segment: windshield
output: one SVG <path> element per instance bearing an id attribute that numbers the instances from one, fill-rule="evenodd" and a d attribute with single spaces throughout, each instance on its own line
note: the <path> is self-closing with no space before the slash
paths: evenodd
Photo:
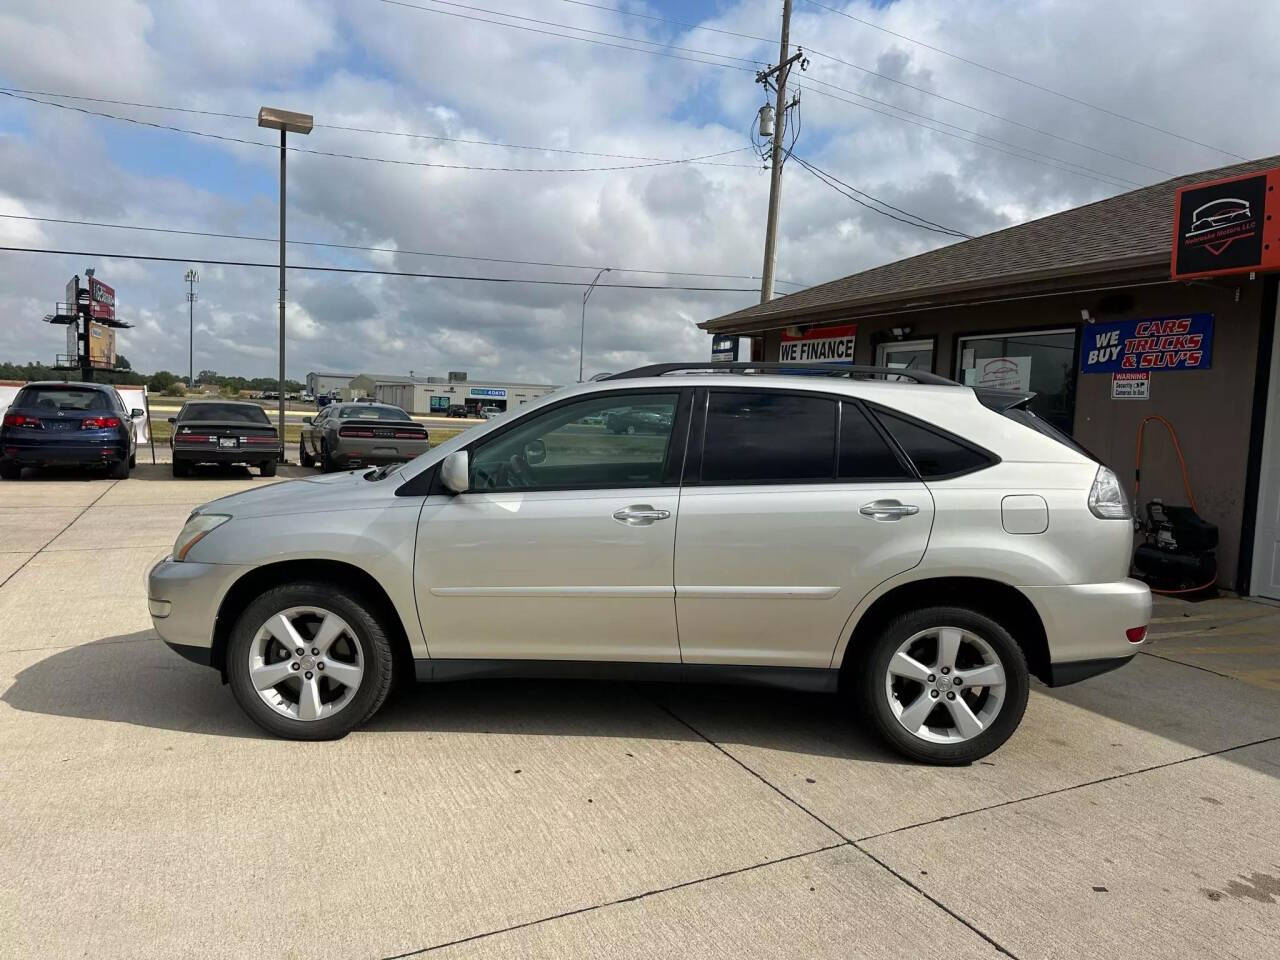
<path id="1" fill-rule="evenodd" d="M 28 407 L 51 412 L 64 411 L 105 411 L 111 409 L 107 396 L 103 391 L 72 386 L 27 387 L 21 390 L 15 399 L 14 405 L 20 407 Z"/>
<path id="2" fill-rule="evenodd" d="M 188 404 L 181 413 L 179 419 L 183 421 L 227 421 L 269 425 L 270 421 L 262 408 L 252 404 L 207 403 Z"/>
<path id="3" fill-rule="evenodd" d="M 358 406 L 345 407 L 340 410 L 338 415 L 340 419 L 363 419 L 396 420 L 406 421 L 412 418 L 402 409 L 392 406 L 362 404 Z"/>

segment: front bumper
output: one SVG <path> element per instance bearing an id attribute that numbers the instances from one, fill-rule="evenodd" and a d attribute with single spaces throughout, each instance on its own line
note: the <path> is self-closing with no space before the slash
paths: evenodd
<path id="1" fill-rule="evenodd" d="M 189 561 L 177 562 L 167 555 L 152 566 L 146 577 L 149 610 L 155 630 L 170 647 L 188 659 L 208 665 L 212 663 L 215 625 L 218 611 L 227 592 L 238 579 L 252 568 L 238 565 L 200 563 Z"/>
<path id="2" fill-rule="evenodd" d="M 1019 588 L 1036 609 L 1044 626 L 1050 655 L 1050 685 L 1059 686 L 1075 682 L 1122 665 L 1134 656 L 1143 644 L 1129 641 L 1126 631 L 1136 627 L 1145 627 L 1150 623 L 1152 603 L 1149 586 L 1136 580 L 1125 579 L 1108 583 Z"/>

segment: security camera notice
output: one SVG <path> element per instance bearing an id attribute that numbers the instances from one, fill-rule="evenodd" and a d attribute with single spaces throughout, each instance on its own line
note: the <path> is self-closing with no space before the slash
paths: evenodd
<path id="1" fill-rule="evenodd" d="M 848 324 L 840 326 L 813 328 L 804 331 L 784 330 L 780 346 L 780 362 L 800 364 L 813 363 L 830 363 L 853 364 L 857 324 Z"/>
<path id="2" fill-rule="evenodd" d="M 1151 375 L 1149 371 L 1139 372 L 1116 372 L 1112 374 L 1111 394 L 1112 400 L 1148 400 L 1150 395 L 1150 379 Z"/>

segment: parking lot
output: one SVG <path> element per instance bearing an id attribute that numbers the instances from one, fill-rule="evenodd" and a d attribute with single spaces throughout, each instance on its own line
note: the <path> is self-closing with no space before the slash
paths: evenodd
<path id="1" fill-rule="evenodd" d="M 265 482 L 242 471 L 174 481 L 167 465 L 142 464 L 123 482 L 56 475 L 0 484 L 0 903 L 0 955 L 24 957 L 556 957 L 1273 957 L 1280 922 L 1280 608 L 1235 600 L 1158 602 L 1152 643 L 1125 669 L 1059 691 L 1035 688 L 1022 729 L 993 757 L 965 769 L 905 764 L 849 718 L 845 700 L 757 690 L 552 682 L 476 682 L 401 691 L 370 724 L 338 743 L 297 743 L 268 739 L 243 716 L 214 673 L 171 654 L 151 632 L 142 577 L 199 502 Z"/>

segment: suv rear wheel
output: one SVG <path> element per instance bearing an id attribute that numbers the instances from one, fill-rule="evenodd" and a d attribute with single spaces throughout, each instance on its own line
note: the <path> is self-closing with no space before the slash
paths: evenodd
<path id="1" fill-rule="evenodd" d="M 227 673 L 235 698 L 251 719 L 268 732 L 288 739 L 319 740 L 340 738 L 372 716 L 382 705 L 390 688 L 394 664 L 391 647 L 383 627 L 361 597 L 326 583 L 306 582 L 280 586 L 267 591 L 244 610 L 233 629 L 227 651 Z"/>
<path id="2" fill-rule="evenodd" d="M 1010 738 L 1024 714 L 1029 692 L 1029 674 L 1023 650 L 1004 627 L 986 615 L 963 607 L 933 607 L 906 613 L 892 620 L 871 643 L 860 679 L 860 691 L 873 723 L 894 748 L 915 760 L 944 765 L 965 765 L 988 755 Z"/>

